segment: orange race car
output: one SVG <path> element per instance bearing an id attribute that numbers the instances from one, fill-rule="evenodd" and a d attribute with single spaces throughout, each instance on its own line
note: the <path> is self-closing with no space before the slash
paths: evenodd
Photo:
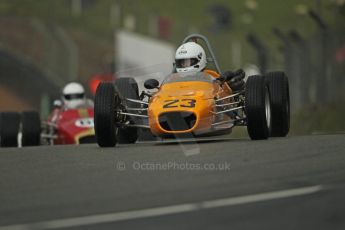
<path id="1" fill-rule="evenodd" d="M 221 72 L 212 48 L 206 37 L 198 34 L 194 34 L 185 38 L 182 44 L 192 41 L 196 42 L 203 41 L 210 57 L 206 60 L 214 64 L 216 71 L 206 69 L 200 72 L 192 73 L 184 73 L 173 71 L 160 83 L 157 79 L 145 79 L 144 84 L 145 89 L 139 94 L 139 86 L 134 77 L 119 77 L 114 83 L 101 83 L 96 90 L 94 114 L 96 138 L 99 146 L 104 147 L 115 146 L 117 142 L 122 143 L 135 143 L 141 132 L 163 138 L 169 137 L 214 135 L 228 133 L 236 126 L 246 126 L 251 139 L 266 139 L 270 136 L 286 136 L 289 130 L 290 111 L 288 79 L 283 72 L 271 72 L 264 75 L 249 76 L 244 83 L 245 73 L 241 70 L 234 72 L 230 78 Z"/>

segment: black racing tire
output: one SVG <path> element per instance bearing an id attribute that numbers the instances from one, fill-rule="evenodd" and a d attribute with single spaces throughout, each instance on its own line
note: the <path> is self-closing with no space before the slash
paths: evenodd
<path id="1" fill-rule="evenodd" d="M 39 113 L 35 111 L 24 111 L 26 112 L 22 112 L 21 116 L 22 132 L 22 146 L 39 146 L 41 141 L 41 122 Z"/>
<path id="2" fill-rule="evenodd" d="M 3 147 L 17 147 L 18 145 L 18 135 L 20 123 L 20 114 L 16 112 L 4 112 L 0 113 L 0 146 Z"/>
<path id="3" fill-rule="evenodd" d="M 120 96 L 122 101 L 127 107 L 132 108 L 140 108 L 140 104 L 132 102 L 126 100 L 126 98 L 132 99 L 139 100 L 139 91 L 137 82 L 132 78 L 118 78 L 115 82 L 115 87 Z M 138 128 L 134 127 L 124 127 L 118 129 L 117 138 L 119 143 L 122 144 L 132 144 L 136 142 L 138 138 Z M 128 120 L 131 124 L 140 124 L 141 122 L 141 118 L 129 117 Z M 132 112 L 134 111 L 130 111 L 128 112 Z"/>
<path id="4" fill-rule="evenodd" d="M 246 83 L 245 90 L 245 111 L 247 119 L 247 130 L 249 135 L 252 140 L 260 140 L 267 139 L 270 133 L 271 119 L 270 104 L 268 87 L 264 77 L 260 75 L 254 75 L 249 77 Z"/>
<path id="5" fill-rule="evenodd" d="M 288 134 L 290 127 L 290 105 L 289 90 L 289 86 L 288 79 L 284 72 L 270 72 L 266 74 L 266 79 L 268 87 L 270 93 L 272 120 L 272 127 L 270 136 L 275 137 L 284 137 Z"/>
<path id="6" fill-rule="evenodd" d="M 116 121 L 116 110 L 120 103 L 120 100 L 118 95 L 113 84 L 108 82 L 103 82 L 98 85 L 95 96 L 94 115 L 95 129 L 95 133 L 97 142 L 100 147 L 114 147 L 117 142 L 116 136 L 117 128 L 115 123 Z"/>

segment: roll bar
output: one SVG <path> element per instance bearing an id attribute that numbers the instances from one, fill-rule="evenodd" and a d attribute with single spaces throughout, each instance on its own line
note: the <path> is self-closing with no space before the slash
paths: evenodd
<path id="1" fill-rule="evenodd" d="M 184 44 L 191 40 L 195 42 L 199 39 L 203 41 L 206 44 L 209 54 L 212 56 L 207 58 L 207 61 L 210 62 L 214 63 L 215 66 L 218 73 L 221 74 L 222 72 L 219 65 L 212 48 L 210 43 L 207 38 L 203 35 L 199 34 L 192 34 L 183 39 L 185 40 L 181 43 Z"/>

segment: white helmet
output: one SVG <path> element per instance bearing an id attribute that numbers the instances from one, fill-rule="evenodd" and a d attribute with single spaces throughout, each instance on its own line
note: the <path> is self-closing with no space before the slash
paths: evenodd
<path id="1" fill-rule="evenodd" d="M 204 49 L 198 44 L 194 42 L 188 42 L 186 43 L 181 45 L 177 50 L 175 56 L 176 71 L 179 73 L 188 72 L 199 72 L 203 70 L 206 66 L 207 63 L 206 56 Z"/>
<path id="2" fill-rule="evenodd" d="M 63 101 L 65 106 L 70 109 L 76 108 L 85 104 L 86 102 L 85 92 L 84 88 L 81 84 L 74 82 L 70 83 L 69 83 L 63 88 L 62 92 L 63 96 Z"/>

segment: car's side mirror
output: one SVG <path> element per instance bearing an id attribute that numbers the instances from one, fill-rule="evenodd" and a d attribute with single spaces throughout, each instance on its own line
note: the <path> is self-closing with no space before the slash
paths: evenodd
<path id="1" fill-rule="evenodd" d="M 61 108 L 62 106 L 62 101 L 60 100 L 54 100 L 53 104 L 54 108 Z"/>
<path id="2" fill-rule="evenodd" d="M 144 87 L 147 89 L 151 89 L 158 88 L 159 86 L 159 81 L 155 79 L 149 79 L 144 82 Z"/>

